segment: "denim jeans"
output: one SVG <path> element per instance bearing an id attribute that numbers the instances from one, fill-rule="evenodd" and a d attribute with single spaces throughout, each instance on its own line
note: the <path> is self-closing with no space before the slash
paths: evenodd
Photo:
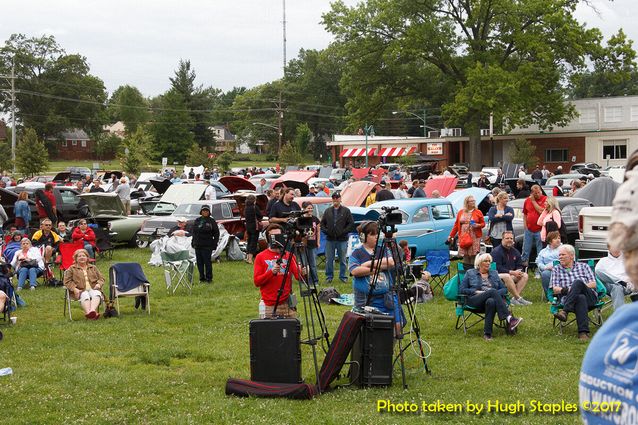
<path id="1" fill-rule="evenodd" d="M 84 249 L 88 252 L 90 258 L 94 258 L 95 257 L 94 250 L 93 246 L 89 243 L 85 243 L 84 245 Z"/>
<path id="2" fill-rule="evenodd" d="M 545 300 L 547 297 L 547 293 L 549 288 L 551 276 L 551 270 L 544 270 L 542 271 L 541 272 L 541 281 L 543 290 L 544 298 Z"/>
<path id="3" fill-rule="evenodd" d="M 28 278 L 31 287 L 37 287 L 37 282 L 36 280 L 38 275 L 43 271 L 37 267 L 27 268 L 23 267 L 18 270 L 18 287 L 23 288 L 25 282 Z"/>
<path id="4" fill-rule="evenodd" d="M 500 320 L 505 320 L 509 314 L 508 308 L 502 296 L 498 294 L 497 290 L 493 289 L 490 289 L 479 294 L 472 295 L 467 298 L 467 305 L 476 308 L 476 312 L 485 312 L 484 331 L 484 335 L 492 335 L 493 325 L 495 316 L 498 315 Z"/>
<path id="5" fill-rule="evenodd" d="M 309 282 L 316 284 L 319 282 L 318 278 L 316 262 L 316 256 L 317 248 L 306 248 L 307 257 L 309 269 Z"/>
<path id="6" fill-rule="evenodd" d="M 536 250 L 536 254 L 538 255 L 542 249 L 542 243 L 541 239 L 540 232 L 532 232 L 525 228 L 524 235 L 522 261 L 529 261 L 532 249 L 535 244 Z"/>
<path id="7" fill-rule="evenodd" d="M 325 255 L 326 265 L 326 269 L 325 271 L 327 280 L 332 280 L 334 275 L 334 267 L 335 249 L 338 253 L 340 266 L 339 273 L 339 280 L 347 280 L 347 266 L 346 261 L 347 245 L 347 241 L 336 241 L 326 240 Z"/>
<path id="8" fill-rule="evenodd" d="M 595 306 L 597 299 L 597 295 L 595 291 L 588 287 L 586 285 L 582 280 L 576 279 L 573 283 L 563 301 L 564 310 L 567 312 L 574 312 L 575 314 L 579 333 L 589 333 L 589 326 L 588 311 Z"/>

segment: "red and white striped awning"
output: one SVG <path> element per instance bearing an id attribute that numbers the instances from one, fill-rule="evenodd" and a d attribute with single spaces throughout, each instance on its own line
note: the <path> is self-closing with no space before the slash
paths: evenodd
<path id="1" fill-rule="evenodd" d="M 407 148 L 403 147 L 389 147 L 387 148 L 381 148 L 378 153 L 378 157 L 389 157 L 406 156 L 411 154 L 415 152 L 417 148 L 415 147 L 411 147 Z"/>
<path id="2" fill-rule="evenodd" d="M 364 148 L 352 148 L 348 149 L 343 149 L 340 154 L 340 157 L 361 157 L 366 156 L 366 149 Z M 375 156 L 376 148 L 368 148 L 368 156 Z"/>

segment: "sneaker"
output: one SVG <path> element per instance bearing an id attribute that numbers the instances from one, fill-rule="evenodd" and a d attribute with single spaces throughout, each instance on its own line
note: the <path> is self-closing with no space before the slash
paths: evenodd
<path id="1" fill-rule="evenodd" d="M 21 287 L 17 287 L 16 290 L 17 291 L 19 292 L 20 291 L 24 288 Z"/>
<path id="2" fill-rule="evenodd" d="M 513 305 L 522 305 L 519 300 L 515 298 L 511 298 L 510 300 L 510 304 Z"/>
<path id="3" fill-rule="evenodd" d="M 524 319 L 520 318 L 517 318 L 512 316 L 509 321 L 508 326 L 510 333 L 513 333 L 514 331 L 522 321 Z"/>
<path id="4" fill-rule="evenodd" d="M 491 335 L 485 334 L 483 337 L 485 341 L 492 341 L 493 339 Z"/>
<path id="5" fill-rule="evenodd" d="M 567 320 L 567 313 L 563 310 L 561 310 L 554 314 L 554 316 L 555 318 L 562 322 L 566 322 Z"/>
<path id="6" fill-rule="evenodd" d="M 589 334 L 585 332 L 581 332 L 583 333 L 579 333 L 578 338 L 581 341 L 585 341 L 585 342 L 590 340 Z"/>
<path id="7" fill-rule="evenodd" d="M 541 277 L 541 276 L 538 270 L 535 273 L 534 277 L 537 279 L 540 279 Z"/>
<path id="8" fill-rule="evenodd" d="M 326 279 L 325 284 L 326 285 L 332 285 L 332 279 Z"/>
<path id="9" fill-rule="evenodd" d="M 36 287 L 34 286 L 30 286 L 30 290 L 32 291 L 35 290 Z"/>
<path id="10" fill-rule="evenodd" d="M 517 300 L 520 306 L 521 305 L 530 305 L 533 303 L 529 301 L 524 299 L 525 298 L 521 297 Z"/>
<path id="11" fill-rule="evenodd" d="M 348 280 L 346 279 L 340 279 L 341 282 L 345 284 L 349 283 L 348 282 Z"/>

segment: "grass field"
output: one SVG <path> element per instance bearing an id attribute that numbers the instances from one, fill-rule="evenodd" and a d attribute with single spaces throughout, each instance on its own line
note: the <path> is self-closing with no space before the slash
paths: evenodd
<path id="1" fill-rule="evenodd" d="M 0 377 L 2 417 L 6 424 L 63 423 L 145 423 L 160 424 L 207 423 L 214 424 L 259 423 L 298 424 L 315 423 L 328 424 L 405 423 L 423 419 L 432 423 L 466 423 L 575 424 L 580 422 L 579 414 L 484 414 L 480 416 L 468 414 L 381 414 L 376 411 L 377 399 L 402 402 L 486 403 L 490 400 L 508 403 L 539 401 L 546 403 L 578 403 L 577 383 L 581 360 L 587 345 L 578 341 L 573 327 L 560 336 L 552 329 L 548 306 L 540 300 L 540 281 L 532 280 L 525 295 L 535 303 L 530 307 L 516 307 L 515 314 L 525 318 L 516 337 L 508 337 L 498 330 L 492 343 L 483 341 L 481 327 L 472 328 L 467 335 L 454 329 L 454 306 L 438 294 L 433 301 L 416 309 L 423 335 L 433 350 L 428 362 L 433 375 L 426 375 L 418 358 L 411 351 L 406 356 L 408 389 L 402 390 L 399 370 L 395 368 L 394 383 L 391 388 L 339 388 L 309 401 L 228 398 L 223 392 L 227 377 L 250 378 L 248 322 L 257 315 L 259 295 L 253 284 L 251 267 L 242 262 L 215 264 L 213 285 L 196 284 L 191 297 L 183 292 L 167 296 L 160 268 L 146 266 L 150 254 L 149 250 L 117 249 L 113 262 L 134 261 L 142 263 L 152 284 L 150 316 L 134 310 L 132 298 L 122 300 L 122 317 L 89 322 L 83 319 L 79 306 L 74 304 L 74 322 L 69 322 L 63 316 L 63 288 L 45 288 L 21 292 L 29 305 L 17 311 L 17 325 L 0 327 L 6 336 L 0 344 L 0 367 L 13 367 L 13 375 Z M 329 305 L 323 307 L 332 335 L 347 307 Z M 303 346 L 303 376 L 307 382 L 315 381 L 310 350 Z M 110 262 L 101 259 L 97 264 L 106 275 Z M 341 292 L 350 292 L 349 286 L 341 285 L 336 288 Z"/>

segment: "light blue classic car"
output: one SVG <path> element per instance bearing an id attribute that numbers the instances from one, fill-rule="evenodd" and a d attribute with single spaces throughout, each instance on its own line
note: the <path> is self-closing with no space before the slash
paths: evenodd
<path id="1" fill-rule="evenodd" d="M 425 255 L 426 251 L 449 249 L 445 243 L 455 222 L 455 210 L 449 200 L 444 198 L 416 198 L 413 199 L 389 200 L 375 203 L 369 206 L 370 209 L 382 213 L 382 207 L 386 206 L 397 207 L 402 216 L 402 223 L 396 226 L 397 230 L 395 237 L 397 241 L 406 240 L 414 257 Z"/>

